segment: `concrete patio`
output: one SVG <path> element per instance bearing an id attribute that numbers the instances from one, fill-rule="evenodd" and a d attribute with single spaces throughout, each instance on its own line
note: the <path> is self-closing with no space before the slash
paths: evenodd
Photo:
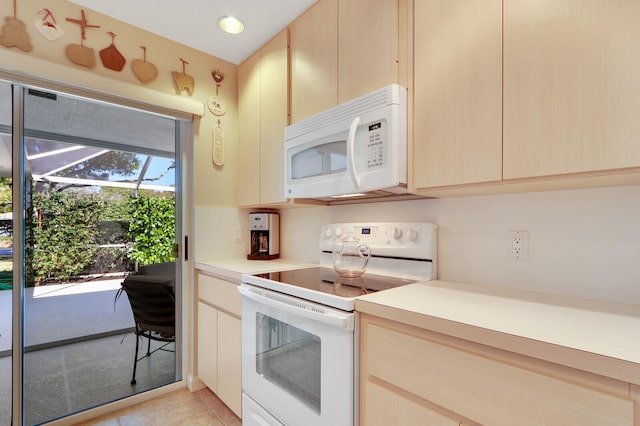
<path id="1" fill-rule="evenodd" d="M 25 289 L 25 325 L 25 345 L 28 351 L 109 335 L 132 329 L 134 325 L 132 314 L 125 293 L 114 306 L 114 298 L 123 278 L 70 284 L 50 285 Z M 0 357 L 9 355 L 11 347 L 11 291 L 3 289 L 0 293 Z"/>
<path id="2" fill-rule="evenodd" d="M 159 351 L 138 363 L 137 385 L 130 384 L 135 344 L 135 337 L 132 332 L 134 324 L 126 294 L 122 294 L 114 308 L 114 299 L 122 279 L 109 280 L 29 288 L 25 290 L 25 333 L 26 351 L 24 359 L 24 396 L 25 424 L 38 423 L 170 383 L 175 380 L 175 356 L 172 352 Z M 8 424 L 10 419 L 11 385 L 11 291 L 0 291 L 0 424 Z"/>

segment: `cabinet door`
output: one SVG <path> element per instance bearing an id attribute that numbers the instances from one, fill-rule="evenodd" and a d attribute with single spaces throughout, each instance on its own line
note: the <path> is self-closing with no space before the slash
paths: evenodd
<path id="1" fill-rule="evenodd" d="M 331 107 L 337 105 L 338 47 L 337 43 L 338 35 L 338 4 L 337 0 L 320 0 L 302 15 L 294 21 L 290 27 L 291 69 L 291 122 L 294 123 Z"/>
<path id="2" fill-rule="evenodd" d="M 389 321 L 375 322 L 361 316 L 361 353 L 365 356 L 361 363 L 361 377 L 384 382 L 465 418 L 487 425 L 607 425 L 633 425 L 634 403 L 626 396 L 615 395 L 595 387 L 582 385 L 547 372 L 516 366 L 486 355 L 464 350 L 445 344 L 421 337 L 420 330 L 395 328 Z"/>
<path id="3" fill-rule="evenodd" d="M 414 123 L 412 160 L 413 164 L 413 185 L 415 189 L 502 180 L 502 172 L 502 0 L 467 1 L 463 0 L 421 0 L 415 2 L 414 45 Z"/>
<path id="4" fill-rule="evenodd" d="M 564 1 L 548 0 L 530 1 L 504 0 L 504 179 L 510 179 L 584 172 L 640 166 L 640 48 L 640 3 L 636 0 L 605 1 L 599 0 Z"/>
<path id="5" fill-rule="evenodd" d="M 260 180 L 260 55 L 258 51 L 250 57 L 238 67 L 238 177 L 238 206 L 245 206 L 258 205 L 260 201 L 260 193 L 259 188 Z"/>
<path id="6" fill-rule="evenodd" d="M 338 102 L 341 103 L 393 83 L 398 83 L 399 39 L 399 13 L 398 0 L 377 0 L 374 7 L 370 0 L 350 0 L 338 2 Z"/>
<path id="7" fill-rule="evenodd" d="M 387 388 L 373 382 L 367 381 L 364 385 L 364 391 L 365 399 L 363 403 L 362 412 L 361 423 L 370 426 L 404 425 L 445 426 L 459 426 L 462 421 L 450 417 L 426 405 L 418 398 L 407 396 L 403 396 Z"/>
<path id="8" fill-rule="evenodd" d="M 238 290 L 238 283 L 228 281 L 207 275 L 199 272 L 197 276 L 198 282 L 198 297 L 201 301 L 206 302 L 220 309 L 235 315 L 240 316 L 242 307 L 242 298 Z"/>
<path id="9" fill-rule="evenodd" d="M 224 403 L 236 413 L 236 415 L 241 416 L 241 399 L 242 394 L 241 373 L 241 320 L 227 314 L 219 310 L 218 315 L 218 389 L 217 394 Z"/>
<path id="10" fill-rule="evenodd" d="M 288 31 L 285 29 L 260 49 L 261 88 L 260 103 L 260 205 L 285 202 L 284 191 L 284 130 L 288 123 Z"/>
<path id="11" fill-rule="evenodd" d="M 214 392 L 218 393 L 218 310 L 202 302 L 198 302 L 197 327 L 197 339 L 198 377 Z"/>

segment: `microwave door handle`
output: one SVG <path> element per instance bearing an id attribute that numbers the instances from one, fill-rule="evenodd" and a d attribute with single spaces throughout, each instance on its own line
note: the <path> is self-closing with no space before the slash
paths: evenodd
<path id="1" fill-rule="evenodd" d="M 348 152 L 350 163 L 351 176 L 357 190 L 359 189 L 361 184 L 360 178 L 356 172 L 355 151 L 355 138 L 357 130 L 361 122 L 360 116 L 356 116 L 353 120 L 350 126 L 347 142 Z"/>

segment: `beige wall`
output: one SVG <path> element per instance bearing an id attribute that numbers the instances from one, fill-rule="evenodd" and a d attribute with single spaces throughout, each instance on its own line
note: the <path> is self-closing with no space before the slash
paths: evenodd
<path id="1" fill-rule="evenodd" d="M 438 267 L 440 279 L 514 288 L 640 305 L 640 185 L 607 188 L 411 201 L 285 210 L 281 211 L 281 255 L 298 260 L 318 261 L 317 245 L 321 223 L 363 221 L 429 221 L 439 225 L 439 254 Z M 507 230 L 529 230 L 529 260 L 508 259 L 509 241 Z"/>
<path id="2" fill-rule="evenodd" d="M 195 178 L 194 201 L 196 206 L 236 206 L 237 78 L 237 67 L 233 64 L 84 8 L 88 24 L 101 26 L 98 28 L 87 28 L 84 45 L 94 49 L 96 57 L 96 67 L 91 69 L 73 64 L 66 58 L 65 51 L 67 44 L 80 44 L 80 26 L 69 22 L 65 18 L 80 19 L 81 6 L 62 0 L 17 0 L 17 18 L 25 23 L 33 48 L 30 52 L 26 53 L 15 47 L 9 48 L 0 45 L 0 67 L 84 87 L 181 110 L 199 110 L 202 117 L 196 117 L 195 124 L 194 168 Z M 225 76 L 219 94 L 227 103 L 227 113 L 221 118 L 225 136 L 225 164 L 221 167 L 214 166 L 212 159 L 212 138 L 217 119 L 205 106 L 207 99 L 215 93 L 215 84 L 210 72 L 216 69 L 222 71 Z M 38 19 L 37 12 L 45 7 L 52 11 L 58 24 L 64 28 L 64 37 L 54 41 L 47 40 L 35 29 L 34 20 Z M 127 60 L 125 67 L 121 72 L 105 69 L 97 53 L 111 44 L 110 31 L 116 34 L 115 45 Z M 139 82 L 130 68 L 131 61 L 143 58 L 142 44 L 147 47 L 147 61 L 152 63 L 158 68 L 158 78 L 145 85 Z M 170 72 L 182 70 L 181 57 L 188 61 L 186 72 L 195 79 L 195 88 L 193 96 L 177 92 Z M 3 16 L 13 16 L 13 0 L 0 0 L 0 9 Z"/>
<path id="3" fill-rule="evenodd" d="M 249 236 L 249 224 L 248 213 L 242 209 L 218 207 L 196 206 L 195 211 L 196 230 L 194 242 L 194 254 L 196 262 L 224 259 L 244 258 L 249 252 L 248 246 Z M 236 230 L 240 235 L 240 240 L 236 240 Z"/>

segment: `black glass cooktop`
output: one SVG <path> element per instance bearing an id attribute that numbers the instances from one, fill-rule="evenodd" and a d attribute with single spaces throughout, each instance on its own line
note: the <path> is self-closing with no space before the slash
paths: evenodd
<path id="1" fill-rule="evenodd" d="M 255 274 L 255 276 L 282 283 L 337 296 L 349 298 L 413 283 L 415 280 L 404 279 L 372 274 L 365 274 L 358 278 L 345 278 L 338 275 L 333 268 L 316 267 L 284 271 Z"/>

